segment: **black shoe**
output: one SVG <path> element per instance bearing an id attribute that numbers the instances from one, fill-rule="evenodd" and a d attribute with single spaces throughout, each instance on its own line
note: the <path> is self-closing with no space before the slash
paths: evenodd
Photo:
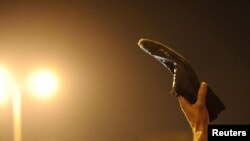
<path id="1" fill-rule="evenodd" d="M 186 59 L 178 53 L 172 49 L 158 42 L 147 39 L 143 39 L 139 40 L 138 44 L 142 50 L 143 50 L 152 56 L 156 59 L 168 69 L 173 75 L 172 91 L 170 92 L 176 96 L 180 95 L 186 98 L 192 104 L 196 102 L 197 98 L 197 93 L 199 89 L 200 85 L 200 82 L 196 74 L 189 63 L 188 63 Z M 216 119 L 218 114 L 223 111 L 225 107 L 221 100 L 214 93 L 212 89 L 208 86 L 206 98 L 206 106 L 208 110 L 209 114 L 209 120 L 212 121 Z"/>

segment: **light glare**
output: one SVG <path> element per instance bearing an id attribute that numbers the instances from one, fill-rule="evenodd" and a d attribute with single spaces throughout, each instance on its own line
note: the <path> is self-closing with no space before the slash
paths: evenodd
<path id="1" fill-rule="evenodd" d="M 8 99 L 10 96 L 11 84 L 12 86 L 11 81 L 11 77 L 6 68 L 5 68 L 1 66 L 0 67 L 0 104 L 2 104 L 6 103 Z"/>
<path id="2" fill-rule="evenodd" d="M 43 71 L 34 72 L 36 73 L 32 74 L 28 82 L 28 86 L 31 91 L 37 96 L 41 98 L 47 98 L 53 95 L 55 92 L 58 86 L 58 81 L 55 75 L 51 72 L 46 70 L 41 70 Z"/>

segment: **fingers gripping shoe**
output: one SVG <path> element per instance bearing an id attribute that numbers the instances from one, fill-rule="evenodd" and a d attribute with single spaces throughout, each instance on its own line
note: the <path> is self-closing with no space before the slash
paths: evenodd
<path id="1" fill-rule="evenodd" d="M 162 64 L 170 71 L 173 76 L 173 80 L 171 93 L 176 96 L 180 95 L 186 98 L 192 104 L 196 102 L 197 98 L 197 93 L 199 89 L 200 85 L 200 82 L 196 74 L 189 63 L 188 63 L 186 59 L 177 52 L 170 48 L 158 42 L 152 40 L 146 39 L 143 39 L 139 40 L 138 44 L 142 50 L 149 54 L 156 59 Z M 212 89 L 208 86 L 206 98 L 206 106 L 208 110 L 209 116 L 209 121 L 212 121 L 216 119 L 219 113 L 223 111 L 225 107 L 222 101 L 215 94 Z"/>

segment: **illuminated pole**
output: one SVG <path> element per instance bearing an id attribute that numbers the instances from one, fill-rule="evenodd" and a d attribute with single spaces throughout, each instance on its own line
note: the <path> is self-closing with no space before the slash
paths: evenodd
<path id="1" fill-rule="evenodd" d="M 21 92 L 19 86 L 16 84 L 14 87 L 12 95 L 13 113 L 13 136 L 14 136 L 13 140 L 16 141 L 22 141 L 22 137 L 21 122 Z"/>
<path id="2" fill-rule="evenodd" d="M 13 123 L 13 140 L 16 141 L 22 141 L 21 130 L 21 92 L 19 87 L 14 81 L 12 77 L 9 73 L 5 67 L 1 66 L 0 67 L 0 101 L 2 102 L 6 102 L 9 94 L 12 99 Z"/>
<path id="3" fill-rule="evenodd" d="M 16 82 L 15 84 L 14 80 L 5 68 L 0 66 L 0 103 L 5 102 L 8 96 L 8 94 L 11 94 L 12 101 L 13 121 L 13 141 L 22 141 L 22 132 L 21 113 L 21 103 L 22 105 L 21 98 L 21 91 L 20 87 Z M 32 75 L 28 82 L 28 86 L 30 90 L 32 90 L 34 94 L 35 94 L 41 98 L 48 98 L 54 94 L 56 89 L 58 85 L 58 81 L 55 75 L 51 72 L 46 70 L 42 70 L 37 72 Z"/>

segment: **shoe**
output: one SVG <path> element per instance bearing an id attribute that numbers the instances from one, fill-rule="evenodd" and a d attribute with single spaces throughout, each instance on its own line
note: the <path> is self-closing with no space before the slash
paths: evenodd
<path id="1" fill-rule="evenodd" d="M 183 56 L 174 50 L 158 42 L 152 40 L 146 39 L 140 39 L 138 43 L 141 49 L 155 58 L 169 70 L 173 76 L 173 78 L 172 89 L 170 93 L 176 96 L 180 95 L 187 99 L 192 104 L 196 102 L 197 98 L 197 94 L 200 86 L 200 82 L 196 74 L 191 66 Z M 216 119 L 219 113 L 223 111 L 225 108 L 225 106 L 218 96 L 216 96 L 212 89 L 208 86 L 207 89 L 206 102 L 206 106 L 208 110 L 209 116 L 209 121 L 212 121 Z"/>

